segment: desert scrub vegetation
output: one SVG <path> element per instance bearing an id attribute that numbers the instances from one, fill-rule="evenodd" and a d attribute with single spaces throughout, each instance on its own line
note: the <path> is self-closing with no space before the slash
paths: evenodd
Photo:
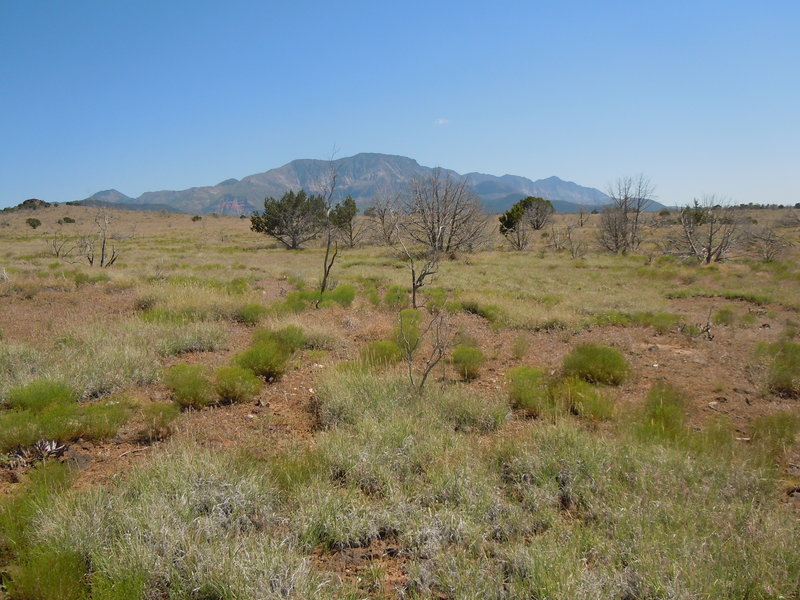
<path id="1" fill-rule="evenodd" d="M 615 349 L 608 346 L 596 344 L 580 344 L 564 357 L 562 366 L 564 373 L 568 376 L 573 376 L 581 378 L 591 383 L 596 383 L 612 385 L 618 385 L 627 379 L 630 369 L 627 361 L 622 353 Z"/>
<path id="2" fill-rule="evenodd" d="M 784 336 L 780 341 L 770 344 L 765 343 L 759 345 L 756 350 L 756 356 L 764 364 L 766 373 L 764 377 L 766 390 L 770 393 L 789 398 L 800 397 L 800 343 L 794 341 L 788 336 Z"/>
<path id="3" fill-rule="evenodd" d="M 606 392 L 578 377 L 568 376 L 561 378 L 546 375 L 542 369 L 528 366 L 520 366 L 510 369 L 506 374 L 510 399 L 513 407 L 518 409 L 531 416 L 554 420 L 564 415 L 573 414 L 591 421 L 599 421 L 611 419 L 615 413 L 614 401 Z"/>
<path id="4" fill-rule="evenodd" d="M 788 507 L 772 501 L 777 483 L 775 473 L 742 456 L 721 457 L 635 438 L 598 435 L 569 420 L 504 430 L 508 408 L 504 403 L 465 395 L 464 387 L 427 388 L 421 397 L 396 375 L 351 371 L 325 374 L 316 385 L 323 430 L 313 448 L 288 448 L 265 460 L 245 459 L 242 455 L 174 445 L 110 488 L 70 494 L 54 493 L 46 503 L 13 513 L 18 532 L 9 570 L 11 589 L 21 589 L 44 564 L 30 558 L 43 548 L 83 559 L 60 571 L 61 589 L 111 589 L 129 586 L 136 598 L 168 593 L 187 598 L 193 590 L 209 590 L 222 597 L 302 597 L 314 590 L 315 597 L 348 597 L 347 583 L 311 568 L 306 558 L 313 551 L 360 547 L 385 538 L 403 554 L 407 576 L 400 593 L 421 597 L 580 598 L 639 596 L 666 597 L 678 586 L 687 597 L 711 598 L 780 595 L 791 597 L 800 582 L 795 543 L 800 527 Z M 494 431 L 490 443 L 476 447 L 474 435 Z"/>
<path id="5" fill-rule="evenodd" d="M 214 391 L 222 404 L 249 402 L 255 398 L 262 388 L 262 382 L 251 370 L 236 366 L 224 366 L 217 369 L 215 373 L 214 384 Z"/>
<path id="6" fill-rule="evenodd" d="M 97 324 L 59 336 L 55 341 L 55 350 L 45 353 L 20 345 L 4 345 L 0 341 L 0 373 L 8 373 L 7 377 L 0 378 L 0 402 L 4 401 L 10 387 L 27 383 L 39 377 L 57 381 L 68 382 L 81 399 L 98 398 L 128 387 L 150 383 L 158 380 L 161 358 L 188 352 L 214 351 L 225 347 L 226 337 L 224 330 L 214 323 L 196 323 L 184 325 L 144 323 L 133 317 L 114 325 Z"/>
<path id="7" fill-rule="evenodd" d="M 80 439 L 102 439 L 114 436 L 120 426 L 126 422 L 131 412 L 130 403 L 123 398 L 109 398 L 100 402 L 78 404 L 75 391 L 60 382 L 38 379 L 26 385 L 10 389 L 8 396 L 8 410 L 0 411 L 0 452 L 7 452 L 16 448 L 26 448 L 41 440 L 64 442 Z"/>
<path id="8" fill-rule="evenodd" d="M 459 375 L 468 381 L 476 379 L 479 375 L 480 369 L 485 364 L 486 359 L 482 351 L 476 346 L 465 344 L 459 344 L 453 349 L 451 361 Z"/>

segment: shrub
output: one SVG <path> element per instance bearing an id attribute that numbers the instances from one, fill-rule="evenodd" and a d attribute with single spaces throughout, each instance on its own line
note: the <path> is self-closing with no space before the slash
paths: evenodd
<path id="1" fill-rule="evenodd" d="M 30 217 L 25 220 L 26 224 L 30 226 L 33 229 L 37 229 L 40 225 L 41 227 L 41 222 L 40 220 L 36 218 Z"/>
<path id="2" fill-rule="evenodd" d="M 338 286 L 332 290 L 325 292 L 322 298 L 323 302 L 329 300 L 338 304 L 344 307 L 350 306 L 354 300 L 356 295 L 356 288 L 350 284 L 344 284 Z"/>
<path id="3" fill-rule="evenodd" d="M 385 294 L 384 299 L 385 303 L 393 310 L 398 310 L 408 306 L 408 293 L 406 289 L 401 286 L 394 285 L 389 287 Z"/>
<path id="4" fill-rule="evenodd" d="M 235 318 L 238 322 L 250 325 L 255 325 L 264 317 L 268 314 L 269 310 L 265 306 L 255 303 L 253 304 L 249 304 L 239 309 L 236 313 Z"/>
<path id="5" fill-rule="evenodd" d="M 481 304 L 476 301 L 462 301 L 461 306 L 462 310 L 468 313 L 474 314 L 479 316 L 494 324 L 503 321 L 504 316 L 501 310 L 498 306 L 491 304 Z"/>
<path id="6" fill-rule="evenodd" d="M 553 407 L 547 387 L 547 383 L 543 371 L 533 367 L 521 366 L 510 369 L 506 374 L 510 389 L 510 398 L 514 407 L 525 411 L 533 416 L 538 416 L 551 411 Z"/>
<path id="7" fill-rule="evenodd" d="M 676 441 L 684 439 L 687 434 L 684 409 L 686 402 L 683 392 L 669 384 L 661 383 L 653 386 L 647 395 L 641 420 L 637 428 L 639 435 L 644 439 L 660 441 Z"/>
<path id="8" fill-rule="evenodd" d="M 457 370 L 465 380 L 472 380 L 478 377 L 479 372 L 486 360 L 484 354 L 479 348 L 463 344 L 457 346 L 454 350 L 452 356 L 452 362 L 456 367 Z"/>
<path id="9" fill-rule="evenodd" d="M 712 322 L 716 325 L 724 325 L 729 326 L 733 324 L 736 317 L 735 313 L 731 307 L 722 307 L 712 315 Z"/>
<path id="10" fill-rule="evenodd" d="M 421 331 L 420 326 L 422 318 L 422 313 L 416 309 L 411 308 L 400 310 L 398 326 L 396 333 L 396 338 L 398 346 L 403 349 L 408 348 L 413 350 L 419 345 L 420 341 Z"/>
<path id="11" fill-rule="evenodd" d="M 198 215 L 194 215 L 191 219 L 192 222 L 197 222 L 201 220 L 202 220 L 202 216 Z"/>
<path id="12" fill-rule="evenodd" d="M 64 218 L 63 216 L 62 222 L 67 224 L 71 224 L 75 223 L 75 219 L 71 217 L 67 216 L 65 216 Z"/>
<path id="13" fill-rule="evenodd" d="M 608 346 L 592 344 L 582 344 L 573 349 L 563 360 L 563 370 L 566 375 L 579 377 L 591 383 L 598 383 L 614 385 L 618 385 L 626 379 L 629 373 L 629 366 L 624 356 L 617 350 Z"/>
<path id="14" fill-rule="evenodd" d="M 521 360 L 527 353 L 529 349 L 530 345 L 529 339 L 523 335 L 519 335 L 514 339 L 512 347 L 512 354 L 516 359 Z"/>
<path id="15" fill-rule="evenodd" d="M 174 422 L 180 414 L 180 407 L 176 404 L 172 402 L 157 402 L 146 405 L 142 410 L 142 415 L 144 422 L 144 427 L 139 433 L 139 438 L 146 442 L 162 440 L 172 435 Z"/>
<path id="16" fill-rule="evenodd" d="M 262 383 L 251 370 L 236 366 L 224 366 L 216 370 L 214 388 L 221 402 L 226 403 L 239 403 L 252 401 L 261 389 Z"/>
<path id="17" fill-rule="evenodd" d="M 8 394 L 8 405 L 13 408 L 38 412 L 52 404 L 67 404 L 74 403 L 77 399 L 77 394 L 70 387 L 63 383 L 46 379 L 37 379 L 26 385 L 11 389 Z"/>
<path id="18" fill-rule="evenodd" d="M 755 446 L 764 454 L 769 457 L 774 458 L 782 456 L 789 447 L 794 443 L 796 435 L 800 432 L 800 417 L 796 414 L 788 411 L 784 411 L 770 415 L 762 416 L 756 419 L 753 424 L 752 439 Z"/>
<path id="19" fill-rule="evenodd" d="M 156 306 L 157 299 L 153 296 L 148 296 L 142 296 L 138 298 L 134 301 L 134 309 L 141 312 L 148 311 Z"/>
<path id="20" fill-rule="evenodd" d="M 788 398 L 800 397 L 800 344 L 785 339 L 777 343 L 760 346 L 758 353 L 771 358 L 767 373 L 767 388 L 771 393 Z"/>
<path id="21" fill-rule="evenodd" d="M 577 415 L 590 420 L 606 420 L 612 418 L 614 414 L 614 406 L 612 401 L 593 385 L 577 377 L 570 377 L 559 382 L 551 387 L 550 393 L 556 406 L 564 406 Z"/>
<path id="22" fill-rule="evenodd" d="M 370 343 L 362 348 L 359 354 L 359 361 L 366 366 L 379 367 L 399 362 L 403 357 L 403 352 L 396 342 L 391 340 L 378 340 Z"/>
<path id="23" fill-rule="evenodd" d="M 208 379 L 202 366 L 182 363 L 171 367 L 167 371 L 164 378 L 167 386 L 171 391 L 176 402 L 183 408 L 202 408 L 212 403 L 213 399 L 211 383 Z"/>
<path id="24" fill-rule="evenodd" d="M 252 346 L 238 355 L 234 360 L 235 364 L 242 368 L 249 369 L 255 374 L 266 379 L 278 379 L 286 371 L 287 363 L 291 353 L 282 343 L 274 339 L 264 339 L 255 342 Z"/>
<path id="25" fill-rule="evenodd" d="M 302 327 L 295 325 L 287 325 L 271 333 L 271 337 L 280 343 L 290 352 L 295 352 L 307 346 L 308 339 Z M 253 337 L 257 339 L 258 336 Z"/>

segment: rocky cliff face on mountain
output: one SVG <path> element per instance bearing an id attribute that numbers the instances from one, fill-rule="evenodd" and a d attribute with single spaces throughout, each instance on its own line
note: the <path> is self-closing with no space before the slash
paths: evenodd
<path id="1" fill-rule="evenodd" d="M 299 159 L 275 169 L 245 177 L 241 180 L 229 179 L 212 186 L 195 187 L 184 190 L 147 192 L 136 198 L 131 198 L 115 190 L 99 192 L 85 200 L 106 203 L 168 206 L 179 211 L 193 213 L 214 213 L 232 215 L 248 214 L 263 207 L 265 197 L 279 197 L 289 190 L 303 189 L 315 193 L 321 191 L 329 178 L 331 163 L 323 160 Z M 510 175 L 496 176 L 479 173 L 460 174 L 448 169 L 441 169 L 442 174 L 467 179 L 490 212 L 502 212 L 522 197 L 532 195 L 552 200 L 559 212 L 576 212 L 580 205 L 589 209 L 608 203 L 609 199 L 602 191 L 552 177 L 535 181 L 522 177 Z M 406 157 L 373 153 L 363 153 L 332 161 L 337 174 L 335 200 L 351 195 L 361 208 L 367 207 L 377 195 L 403 193 L 412 179 L 430 176 L 434 168 L 419 165 L 415 160 Z"/>

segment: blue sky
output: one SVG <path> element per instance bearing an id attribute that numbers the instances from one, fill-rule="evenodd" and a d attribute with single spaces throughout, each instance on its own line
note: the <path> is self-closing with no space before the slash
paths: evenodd
<path id="1" fill-rule="evenodd" d="M 800 203 L 800 1 L 665 2 L 347 2 L 72 1 L 0 0 L 0 208 L 33 197 L 59 202 L 83 198 L 101 189 L 116 188 L 132 197 L 148 191 L 205 185 L 278 167 L 296 158 L 328 158 L 335 146 L 338 158 L 364 151 L 412 156 L 423 165 L 540 178 L 552 175 L 602 189 L 619 176 L 643 173 L 651 178 L 660 201 L 677 205 L 711 192 L 738 202 Z"/>

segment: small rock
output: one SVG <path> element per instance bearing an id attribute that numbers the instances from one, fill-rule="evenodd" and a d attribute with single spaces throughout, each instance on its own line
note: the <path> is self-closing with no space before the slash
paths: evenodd
<path id="1" fill-rule="evenodd" d="M 79 470 L 83 470 L 90 466 L 94 460 L 90 454 L 76 450 L 75 448 L 70 448 L 63 455 L 66 462 L 72 464 Z"/>

